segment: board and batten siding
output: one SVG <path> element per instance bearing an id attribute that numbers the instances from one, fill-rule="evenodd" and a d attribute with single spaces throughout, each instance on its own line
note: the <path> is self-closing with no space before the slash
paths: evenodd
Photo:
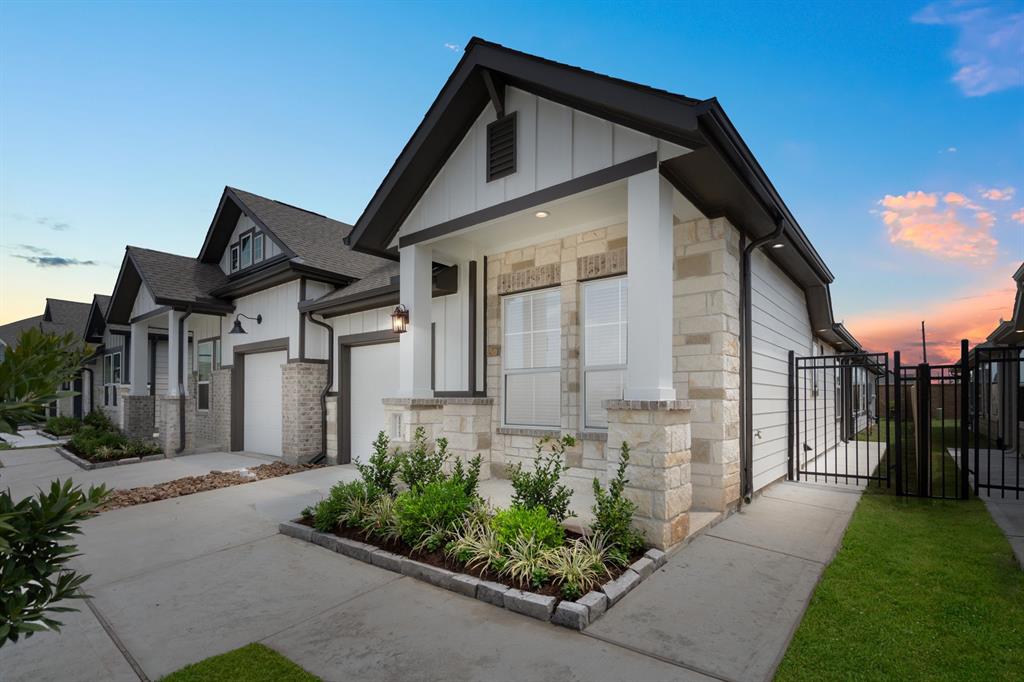
<path id="1" fill-rule="evenodd" d="M 254 222 L 247 216 L 242 213 L 239 218 L 226 246 L 220 260 L 220 267 L 225 274 L 230 274 L 230 246 L 238 241 L 240 234 L 256 227 Z M 277 244 L 267 235 L 264 239 L 264 260 L 268 259 L 281 253 L 281 251 Z M 257 232 L 262 231 L 257 228 Z"/>
<path id="2" fill-rule="evenodd" d="M 253 320 L 241 319 L 242 325 L 247 333 L 243 335 L 234 335 L 226 333 L 221 336 L 222 344 L 222 365 L 229 366 L 233 364 L 233 349 L 235 344 L 240 345 L 288 337 L 289 341 L 289 359 L 298 358 L 299 346 L 298 340 L 300 314 L 298 310 L 299 288 L 298 279 L 233 300 L 236 314 L 243 314 L 253 318 L 262 315 L 262 323 L 258 324 Z"/>
<path id="3" fill-rule="evenodd" d="M 156 303 L 152 294 L 145 283 L 141 283 L 133 304 L 130 319 L 133 319 L 137 317 L 153 311 L 160 307 Z"/>
<path id="4" fill-rule="evenodd" d="M 751 265 L 752 341 L 752 373 L 753 486 L 755 491 L 787 475 L 788 461 L 788 389 L 789 383 L 788 354 L 791 349 L 798 357 L 816 354 L 833 355 L 832 348 L 814 341 L 804 292 L 761 251 L 753 253 Z M 805 427 L 813 452 L 820 453 L 835 441 L 835 389 L 832 370 L 819 370 L 818 375 L 818 390 L 820 414 L 801 426 L 797 444 L 800 449 Z M 815 377 L 808 370 L 802 373 L 800 391 L 810 401 Z"/>
<path id="5" fill-rule="evenodd" d="M 488 183 L 486 175 L 487 125 L 496 119 L 494 108 L 488 104 L 418 202 L 399 230 L 402 236 L 567 181 L 652 152 L 658 152 L 660 158 L 669 158 L 686 153 L 687 149 L 573 109 L 509 86 L 506 90 L 506 112 L 516 112 L 516 172 Z"/>

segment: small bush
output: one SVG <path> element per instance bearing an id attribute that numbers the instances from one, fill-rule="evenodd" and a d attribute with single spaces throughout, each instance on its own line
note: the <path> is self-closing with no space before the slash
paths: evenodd
<path id="1" fill-rule="evenodd" d="M 83 424 L 87 426 L 93 427 L 99 430 L 108 431 L 116 430 L 114 425 L 104 411 L 100 410 L 93 410 L 83 418 Z"/>
<path id="2" fill-rule="evenodd" d="M 112 450 L 120 450 L 128 443 L 128 439 L 118 432 L 101 430 L 91 426 L 83 426 L 68 440 L 68 445 L 78 454 L 91 458 L 95 456 L 100 448 L 108 448 Z"/>
<path id="3" fill-rule="evenodd" d="M 592 535 L 559 547 L 547 555 L 549 571 L 554 582 L 559 586 L 562 597 L 569 600 L 575 600 L 598 585 L 603 580 L 612 576 L 607 566 L 608 558 L 608 548 L 604 536 Z"/>
<path id="4" fill-rule="evenodd" d="M 401 493 L 396 500 L 396 511 L 402 540 L 411 546 L 417 546 L 427 533 L 437 536 L 441 533 L 453 534 L 463 518 L 472 507 L 475 500 L 467 494 L 462 486 L 452 481 L 434 481 L 423 486 L 419 491 L 411 490 Z M 444 546 L 448 537 L 439 546 Z"/>
<path id="5" fill-rule="evenodd" d="M 358 525 L 362 520 L 376 496 L 375 491 L 369 490 L 362 480 L 348 483 L 336 483 L 330 490 L 329 495 L 312 507 L 312 515 L 314 527 L 320 532 L 331 532 L 340 524 L 349 525 Z"/>
<path id="6" fill-rule="evenodd" d="M 539 440 L 536 446 L 536 454 L 532 471 L 524 472 L 521 463 L 514 464 L 509 471 L 514 493 L 512 500 L 513 505 L 530 509 L 539 506 L 544 507 L 548 515 L 560 522 L 569 515 L 568 509 L 572 492 L 570 488 L 559 483 L 561 475 L 568 467 L 564 465 L 564 453 L 567 448 L 575 445 L 575 438 L 568 434 L 554 441 L 546 437 Z M 544 454 L 544 445 L 551 443 L 550 452 Z"/>
<path id="7" fill-rule="evenodd" d="M 394 479 L 401 463 L 400 458 L 389 452 L 390 440 L 384 431 L 380 431 L 373 445 L 374 452 L 369 458 L 366 464 L 357 461 L 356 465 L 366 485 L 391 496 L 397 493 Z"/>
<path id="8" fill-rule="evenodd" d="M 478 490 L 479 480 L 482 463 L 482 456 L 478 454 L 469 461 L 468 467 L 464 467 L 461 459 L 456 458 L 450 479 L 462 487 L 466 494 L 471 497 L 478 497 Z"/>
<path id="9" fill-rule="evenodd" d="M 474 520 L 467 520 L 460 528 L 446 547 L 446 554 L 451 558 L 464 564 L 471 570 L 480 569 L 489 569 L 496 570 L 497 565 L 503 566 L 502 553 L 502 544 L 498 539 L 497 534 L 489 523 L 484 523 Z"/>
<path id="10" fill-rule="evenodd" d="M 428 448 L 425 428 L 417 427 L 414 434 L 414 441 L 411 449 L 399 455 L 399 465 L 398 478 L 411 490 L 418 492 L 431 483 L 445 479 L 444 466 L 449 456 L 447 449 L 447 439 L 439 437 L 433 450 Z"/>
<path id="11" fill-rule="evenodd" d="M 591 527 L 594 533 L 603 536 L 622 560 L 643 549 L 645 543 L 643 534 L 635 529 L 632 524 L 637 505 L 622 494 L 627 481 L 625 474 L 629 459 L 629 445 L 624 441 L 621 446 L 619 461 L 616 474 L 606 491 L 595 477 L 593 484 L 595 503 L 591 509 L 595 520 Z"/>
<path id="12" fill-rule="evenodd" d="M 494 530 L 501 545 L 508 546 L 520 538 L 531 537 L 545 547 L 556 547 L 563 544 L 565 540 L 564 529 L 559 523 L 547 515 L 547 511 L 542 507 L 537 506 L 531 509 L 516 507 L 497 511 L 491 521 L 491 526 Z"/>
<path id="13" fill-rule="evenodd" d="M 504 555 L 499 574 L 521 585 L 529 585 L 535 588 L 539 588 L 550 579 L 550 555 L 552 549 L 545 546 L 532 536 L 520 536 L 509 545 L 504 548 Z"/>
<path id="14" fill-rule="evenodd" d="M 393 542 L 400 538 L 401 530 L 396 512 L 395 499 L 387 495 L 381 495 L 369 506 L 360 523 L 361 529 L 368 535 L 387 542 Z"/>
<path id="15" fill-rule="evenodd" d="M 45 424 L 44 431 L 55 436 L 64 436 L 73 434 L 81 428 L 82 422 L 70 416 L 56 416 L 48 419 Z"/>

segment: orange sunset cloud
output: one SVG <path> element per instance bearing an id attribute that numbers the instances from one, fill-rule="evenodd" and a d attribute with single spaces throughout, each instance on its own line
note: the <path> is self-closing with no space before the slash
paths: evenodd
<path id="1" fill-rule="evenodd" d="M 990 264 L 997 255 L 998 241 L 990 234 L 996 219 L 994 215 L 971 202 L 962 194 L 950 192 L 943 197 L 941 206 L 937 194 L 920 191 L 911 191 L 903 195 L 886 195 L 879 203 L 883 208 L 881 215 L 887 229 L 890 242 L 896 245 L 924 252 L 943 260 L 956 260 L 979 266 Z M 968 213 L 972 214 L 973 222 L 964 216 Z"/>
<path id="2" fill-rule="evenodd" d="M 1002 319 L 1011 316 L 1016 289 L 1013 281 L 1008 279 L 1007 284 L 969 296 L 938 301 L 910 311 L 890 311 L 848 319 L 845 324 L 866 349 L 877 352 L 901 350 L 903 365 L 921 362 L 921 347 L 920 320 L 926 321 L 929 363 L 955 362 L 959 357 L 960 340 L 966 338 L 973 345 L 985 339 Z"/>
<path id="3" fill-rule="evenodd" d="M 994 188 L 982 191 L 982 196 L 986 199 L 993 201 L 1007 201 L 1011 199 L 1015 192 L 1015 188 L 1011 187 L 1007 187 L 1002 189 Z"/>

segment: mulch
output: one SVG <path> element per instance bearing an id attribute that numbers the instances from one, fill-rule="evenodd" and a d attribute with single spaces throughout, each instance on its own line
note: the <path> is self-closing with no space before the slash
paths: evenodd
<path id="1" fill-rule="evenodd" d="M 116 489 L 110 496 L 96 511 L 101 512 L 121 508 L 213 490 L 291 474 L 320 467 L 320 465 L 293 465 L 280 462 L 273 462 L 252 467 L 244 471 L 213 471 L 205 475 L 180 478 L 152 486 L 144 486 L 128 489 Z"/>

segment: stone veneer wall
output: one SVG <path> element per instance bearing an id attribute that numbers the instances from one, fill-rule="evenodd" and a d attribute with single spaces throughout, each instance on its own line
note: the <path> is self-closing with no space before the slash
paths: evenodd
<path id="1" fill-rule="evenodd" d="M 228 367 L 212 371 L 210 386 L 210 410 L 212 415 L 210 436 L 212 444 L 225 451 L 230 451 L 231 443 L 232 369 Z"/>
<path id="2" fill-rule="evenodd" d="M 722 511 L 739 499 L 740 441 L 740 313 L 739 309 L 740 273 L 739 233 L 726 219 L 700 220 L 678 223 L 675 228 L 673 369 L 677 399 L 688 399 L 691 409 L 693 500 L 695 507 Z"/>
<path id="3" fill-rule="evenodd" d="M 580 434 L 581 391 L 579 289 L 580 281 L 626 273 L 626 224 L 591 230 L 524 248 L 488 256 L 487 265 L 486 353 L 487 393 L 493 400 L 492 419 L 495 429 L 491 450 L 492 467 L 496 476 L 504 476 L 506 463 L 531 463 L 534 456 L 537 438 L 546 435 L 558 436 L 564 433 Z M 558 285 L 561 290 L 561 376 L 562 398 L 560 427 L 549 431 L 544 429 L 501 428 L 503 407 L 501 403 L 501 299 L 503 295 Z M 604 434 L 594 434 L 578 441 L 576 446 L 567 452 L 567 463 L 603 479 L 606 473 Z"/>
<path id="4" fill-rule="evenodd" d="M 411 444 L 417 427 L 423 427 L 426 432 L 428 443 L 432 445 L 440 436 L 449 440 L 449 454 L 465 463 L 479 454 L 482 458 L 481 479 L 489 479 L 492 474 L 492 428 L 491 415 L 493 400 L 489 398 L 451 397 L 418 399 L 398 398 L 385 399 L 385 426 L 393 448 L 407 449 Z"/>
<path id="5" fill-rule="evenodd" d="M 291 463 L 300 463 L 309 461 L 319 454 L 322 448 L 320 395 L 327 384 L 327 365 L 322 362 L 289 362 L 282 366 L 282 406 L 283 410 L 282 451 L 285 461 Z"/>
<path id="6" fill-rule="evenodd" d="M 195 428 L 194 435 L 196 448 L 217 444 L 215 438 L 214 418 L 212 392 L 212 380 L 210 386 L 210 409 L 204 410 L 199 409 L 198 396 L 198 373 L 192 372 L 189 377 L 189 394 L 195 397 L 194 403 L 195 409 Z"/>
<path id="7" fill-rule="evenodd" d="M 338 462 L 338 413 L 338 399 L 337 394 L 332 392 L 328 395 L 326 404 L 327 422 L 327 460 L 329 464 L 337 464 Z"/>

